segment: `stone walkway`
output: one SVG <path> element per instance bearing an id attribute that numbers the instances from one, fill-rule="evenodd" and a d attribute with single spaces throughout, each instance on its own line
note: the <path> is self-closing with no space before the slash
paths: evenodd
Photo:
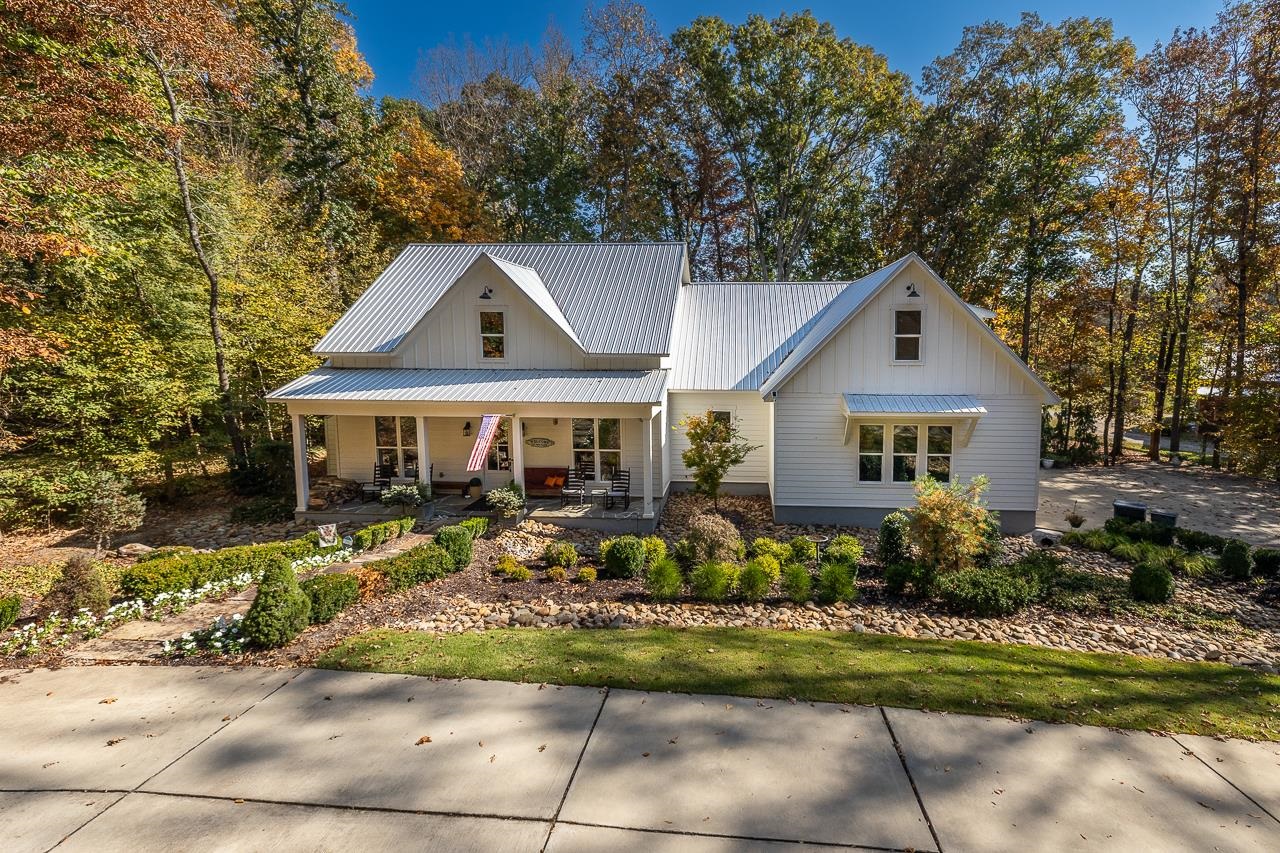
<path id="1" fill-rule="evenodd" d="M 1112 502 L 1118 499 L 1138 501 L 1179 514 L 1178 524 L 1189 528 L 1243 539 L 1253 544 L 1280 547 L 1280 488 L 1276 484 L 1215 471 L 1201 466 L 1185 466 L 1178 468 L 1146 461 L 1129 461 L 1113 467 L 1058 468 L 1041 470 L 1037 524 L 1057 531 L 1069 529 L 1064 516 L 1074 508 L 1086 518 L 1085 528 L 1096 527 L 1112 516 Z"/>
<path id="2" fill-rule="evenodd" d="M 1280 746 L 855 706 L 334 672 L 131 667 L 4 673 L 0 687 L 0 837 L 11 851 L 293 850 L 426 849 L 435 851 L 786 850 L 804 844 L 834 848 L 944 850 L 1280 850 Z"/>
<path id="3" fill-rule="evenodd" d="M 65 653 L 66 659 L 87 662 L 121 663 L 154 661 L 160 659 L 164 641 L 176 641 L 186 633 L 209 627 L 217 618 L 247 613 L 257 593 L 256 584 L 221 600 L 201 602 L 190 607 L 182 613 L 160 621 L 134 620 L 109 631 L 102 636 L 82 643 Z M 390 542 L 357 555 L 349 562 L 332 564 L 315 573 L 341 572 L 396 555 L 430 539 L 425 535 L 410 533 Z"/>

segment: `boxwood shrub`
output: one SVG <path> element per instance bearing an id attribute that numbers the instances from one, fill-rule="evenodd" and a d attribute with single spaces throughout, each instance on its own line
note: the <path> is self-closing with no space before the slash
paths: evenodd
<path id="1" fill-rule="evenodd" d="M 1144 562 L 1136 565 L 1131 572 L 1129 586 L 1131 596 L 1137 601 L 1152 603 L 1165 603 L 1171 599 L 1174 591 L 1174 582 L 1171 570 L 1165 565 Z"/>
<path id="2" fill-rule="evenodd" d="M 835 536 L 822 552 L 821 556 L 823 563 L 837 563 L 847 567 L 856 578 L 858 566 L 864 555 L 864 550 L 862 545 L 856 537 L 845 534 Z"/>
<path id="3" fill-rule="evenodd" d="M 1250 577 L 1252 568 L 1249 545 L 1241 540 L 1230 540 L 1223 548 L 1219 564 L 1222 571 L 1227 577 L 1236 580 L 1245 580 Z"/>
<path id="4" fill-rule="evenodd" d="M 644 569 L 645 559 L 645 547 L 642 540 L 631 534 L 614 539 L 603 553 L 603 567 L 604 575 L 609 578 L 631 578 L 639 576 Z"/>
<path id="5" fill-rule="evenodd" d="M 1267 577 L 1280 575 L 1280 548 L 1258 548 L 1253 553 L 1253 560 L 1254 570 L 1258 575 Z"/>
<path id="6" fill-rule="evenodd" d="M 573 569 L 578 564 L 579 558 L 576 547 L 572 543 L 552 541 L 545 546 L 542 557 L 544 562 L 551 567 L 558 567 L 566 570 Z"/>
<path id="7" fill-rule="evenodd" d="M 300 587 L 295 573 L 285 558 L 277 557 L 266 568 L 255 599 L 243 621 L 242 629 L 249 644 L 265 648 L 277 648 L 287 644 L 306 628 L 310 620 L 311 600 Z"/>
<path id="8" fill-rule="evenodd" d="M 1202 551 L 1210 551 L 1220 555 L 1228 540 L 1224 537 L 1187 528 L 1175 528 L 1174 535 L 1178 545 L 1187 550 L 1195 552 Z"/>
<path id="9" fill-rule="evenodd" d="M 458 568 L 464 568 L 470 564 L 472 557 L 472 548 L 473 536 L 470 528 L 459 525 L 449 525 L 439 529 L 434 538 L 435 543 L 444 549 Z"/>
<path id="10" fill-rule="evenodd" d="M 643 538 L 643 542 L 645 553 L 645 566 L 651 566 L 666 558 L 667 554 L 667 547 L 665 542 L 661 537 L 654 535 L 650 535 Z"/>
<path id="11" fill-rule="evenodd" d="M 355 575 L 339 573 L 321 575 L 302 582 L 300 586 L 310 599 L 310 624 L 322 624 L 330 621 L 359 598 L 359 580 Z"/>
<path id="12" fill-rule="evenodd" d="M 877 557 L 880 564 L 885 567 L 908 564 L 912 561 L 908 537 L 909 519 L 903 511 L 896 511 L 887 515 L 883 520 L 879 529 L 877 548 Z"/>

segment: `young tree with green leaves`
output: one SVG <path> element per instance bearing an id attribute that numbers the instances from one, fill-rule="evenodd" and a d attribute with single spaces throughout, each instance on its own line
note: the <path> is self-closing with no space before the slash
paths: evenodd
<path id="1" fill-rule="evenodd" d="M 688 416 L 679 423 L 679 428 L 684 430 L 689 446 L 680 456 L 684 464 L 693 474 L 696 491 L 712 498 L 717 508 L 720 488 L 725 476 L 734 467 L 743 463 L 751 452 L 760 449 L 761 445 L 753 445 L 743 440 L 738 424 L 730 418 L 720 417 L 710 409 L 705 414 Z"/>

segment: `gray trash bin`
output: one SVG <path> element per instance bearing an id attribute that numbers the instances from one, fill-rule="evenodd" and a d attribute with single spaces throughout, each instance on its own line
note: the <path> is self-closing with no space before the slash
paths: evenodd
<path id="1" fill-rule="evenodd" d="M 1152 523 L 1165 527 L 1176 527 L 1178 516 L 1176 512 L 1152 508 L 1150 511 L 1150 519 Z"/>

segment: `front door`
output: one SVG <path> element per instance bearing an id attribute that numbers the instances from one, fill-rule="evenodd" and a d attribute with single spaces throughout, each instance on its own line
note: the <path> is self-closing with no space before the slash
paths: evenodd
<path id="1" fill-rule="evenodd" d="M 482 477 L 486 491 L 507 486 L 514 478 L 511 468 L 510 418 L 502 418 L 499 422 L 498 431 L 490 448 L 485 468 Z"/>

